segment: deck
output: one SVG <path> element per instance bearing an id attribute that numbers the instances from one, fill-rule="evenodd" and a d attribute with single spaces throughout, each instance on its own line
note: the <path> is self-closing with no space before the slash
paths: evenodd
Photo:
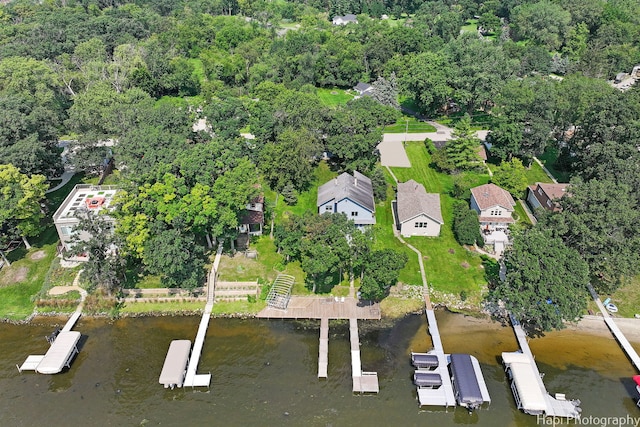
<path id="1" fill-rule="evenodd" d="M 347 319 L 354 318 L 362 320 L 369 319 L 379 320 L 381 317 L 379 305 L 375 303 L 363 303 L 352 297 L 300 297 L 292 296 L 286 309 L 280 309 L 267 307 L 259 312 L 256 316 L 257 318 L 280 319 Z"/>

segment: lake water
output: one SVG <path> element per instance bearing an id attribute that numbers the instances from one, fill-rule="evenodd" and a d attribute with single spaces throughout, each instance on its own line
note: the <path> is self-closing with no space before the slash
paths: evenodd
<path id="1" fill-rule="evenodd" d="M 409 358 L 410 351 L 426 351 L 431 348 L 425 316 L 410 316 L 388 327 L 380 328 L 379 322 L 360 322 L 363 370 L 378 371 L 380 394 L 371 396 L 352 395 L 348 323 L 330 322 L 328 379 L 318 380 L 317 373 L 319 321 L 300 322 L 272 320 L 211 319 L 198 373 L 212 372 L 211 388 L 166 390 L 158 382 L 158 377 L 171 339 L 194 339 L 200 317 L 174 317 L 109 320 L 81 318 L 75 329 L 83 333 L 81 351 L 68 371 L 52 376 L 18 372 L 15 365 L 22 363 L 29 354 L 44 354 L 48 346 L 44 337 L 65 320 L 40 318 L 29 325 L 0 324 L 0 426 L 200 426 L 205 425 L 228 426 L 449 426 L 465 424 L 481 426 L 537 426 L 536 417 L 525 415 L 516 409 L 499 360 L 500 352 L 518 349 L 511 329 L 444 312 L 437 312 L 445 351 L 471 353 L 480 360 L 492 401 L 490 408 L 469 415 L 463 408 L 425 411 L 418 407 Z M 635 391 L 631 379 L 636 372 L 613 339 L 565 331 L 532 340 L 531 345 L 548 389 L 582 401 L 583 417 L 640 417 L 640 410 L 634 404 Z"/>

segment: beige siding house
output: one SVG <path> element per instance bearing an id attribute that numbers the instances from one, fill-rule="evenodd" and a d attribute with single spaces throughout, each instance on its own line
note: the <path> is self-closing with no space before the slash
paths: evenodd
<path id="1" fill-rule="evenodd" d="M 396 210 L 397 212 L 397 226 L 402 236 L 406 237 L 415 236 L 439 236 L 441 225 L 444 223 L 441 212 L 440 198 L 439 194 L 427 193 L 424 186 L 413 180 L 403 183 L 398 183 L 397 190 Z"/>

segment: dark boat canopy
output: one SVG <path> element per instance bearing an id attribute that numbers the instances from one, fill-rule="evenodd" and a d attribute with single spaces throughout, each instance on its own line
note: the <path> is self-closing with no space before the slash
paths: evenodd
<path id="1" fill-rule="evenodd" d="M 439 374 L 435 373 L 423 372 L 416 371 L 414 374 L 414 384 L 419 387 L 438 387 L 442 385 L 442 380 Z"/>
<path id="2" fill-rule="evenodd" d="M 457 399 L 461 405 L 480 405 L 484 402 L 480 389 L 474 368 L 469 354 L 451 354 L 451 365 L 450 363 L 452 377 Z"/>
<path id="3" fill-rule="evenodd" d="M 439 364 L 438 361 L 438 356 L 434 355 L 422 353 L 412 353 L 412 362 L 413 366 L 417 368 L 430 369 L 437 368 Z"/>

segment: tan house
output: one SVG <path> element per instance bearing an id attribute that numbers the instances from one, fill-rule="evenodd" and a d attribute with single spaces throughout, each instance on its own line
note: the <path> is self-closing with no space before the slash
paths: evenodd
<path id="1" fill-rule="evenodd" d="M 479 215 L 479 221 L 482 229 L 491 231 L 496 230 L 505 231 L 508 229 L 508 225 L 514 222 L 512 215 L 514 210 L 515 202 L 510 193 L 494 184 L 486 184 L 471 189 L 471 208 L 477 211 Z"/>
<path id="2" fill-rule="evenodd" d="M 441 227 L 444 223 L 441 212 L 440 198 L 440 194 L 427 193 L 423 185 L 413 180 L 410 180 L 404 183 L 398 183 L 397 190 L 396 210 L 397 214 L 397 226 L 402 236 L 406 237 L 415 236 L 439 236 Z"/>
<path id="3" fill-rule="evenodd" d="M 535 210 L 542 208 L 551 211 L 556 211 L 560 210 L 560 206 L 558 200 L 565 196 L 567 193 L 568 183 L 559 184 L 541 183 L 539 182 L 528 187 L 527 196 L 527 201 L 533 210 L 535 215 Z"/>

